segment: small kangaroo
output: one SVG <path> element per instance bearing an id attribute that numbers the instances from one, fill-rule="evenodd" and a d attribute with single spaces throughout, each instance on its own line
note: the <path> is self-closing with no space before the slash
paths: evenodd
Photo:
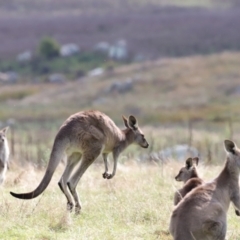
<path id="1" fill-rule="evenodd" d="M 1 130 L 0 131 L 0 185 L 3 184 L 4 181 L 6 177 L 6 173 L 8 168 L 9 151 L 8 141 L 7 140 L 6 135 L 8 128 L 9 127 L 6 127 Z"/>
<path id="2" fill-rule="evenodd" d="M 182 188 L 177 190 L 174 195 L 174 205 L 177 205 L 184 196 L 194 188 L 202 184 L 203 182 L 203 180 L 199 178 L 196 167 L 198 165 L 199 159 L 200 158 L 197 157 L 193 158 L 189 158 L 186 160 L 186 164 L 185 167 L 182 167 L 179 172 L 177 176 L 175 177 L 176 181 L 182 181 L 185 183 L 183 187 Z"/>
<path id="3" fill-rule="evenodd" d="M 149 145 L 139 127 L 135 117 L 130 115 L 127 120 L 123 115 L 123 119 L 126 129 L 120 130 L 108 116 L 98 111 L 83 111 L 70 116 L 62 125 L 55 138 L 49 162 L 44 176 L 38 187 L 33 192 L 18 194 L 10 192 L 12 196 L 22 199 L 31 199 L 37 197 L 45 190 L 49 183 L 55 170 L 65 153 L 67 154 L 67 164 L 62 176 L 58 184 L 61 190 L 67 198 L 67 209 L 71 211 L 73 207 L 73 198 L 75 202 L 75 212 L 80 214 L 81 204 L 76 189 L 77 184 L 88 167 L 94 162 L 97 157 L 101 154 L 104 160 L 105 170 L 103 174 L 103 178 L 109 179 L 113 178 L 116 172 L 118 157 L 122 151 L 132 144 L 136 144 L 144 148 L 148 148 Z M 108 155 L 111 151 L 113 155 L 114 163 L 112 174 L 108 173 L 108 163 L 107 161 Z M 81 158 L 81 162 L 72 175 L 73 170 L 79 162 Z"/>
<path id="4" fill-rule="evenodd" d="M 170 223 L 170 232 L 175 240 L 204 240 L 202 239 L 211 240 L 224 240 L 226 235 L 227 226 L 226 221 L 226 215 L 231 201 L 233 203 L 236 210 L 236 214 L 239 215 L 240 205 L 239 179 L 240 167 L 240 151 L 234 142 L 225 139 L 224 143 L 227 154 L 227 159 L 224 167 L 220 174 L 211 182 L 202 184 L 194 189 L 182 199 L 173 211 Z"/>

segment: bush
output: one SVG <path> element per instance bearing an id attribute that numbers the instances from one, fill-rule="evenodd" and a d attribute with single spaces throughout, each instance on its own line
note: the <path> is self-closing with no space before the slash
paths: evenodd
<path id="1" fill-rule="evenodd" d="M 39 54 L 45 58 L 50 59 L 59 56 L 60 50 L 60 46 L 56 40 L 55 39 L 48 37 L 46 37 L 42 39 L 39 45 Z"/>

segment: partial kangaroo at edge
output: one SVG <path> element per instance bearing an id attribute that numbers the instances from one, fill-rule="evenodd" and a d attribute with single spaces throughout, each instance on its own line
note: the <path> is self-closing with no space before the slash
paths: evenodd
<path id="1" fill-rule="evenodd" d="M 199 159 L 200 158 L 197 157 L 193 158 L 188 158 L 186 161 L 186 163 L 185 167 L 182 167 L 179 172 L 177 176 L 175 178 L 176 181 L 182 181 L 184 182 L 184 186 L 180 189 L 177 190 L 174 195 L 174 205 L 176 205 L 184 198 L 186 194 L 196 187 L 202 184 L 203 182 L 204 181 L 200 178 L 199 178 L 196 167 L 198 165 Z"/>
<path id="2" fill-rule="evenodd" d="M 49 162 L 44 176 L 38 187 L 33 192 L 19 194 L 10 192 L 12 196 L 22 199 L 31 199 L 40 195 L 47 187 L 59 163 L 65 154 L 67 154 L 67 161 L 65 169 L 61 178 L 58 184 L 61 190 L 67 198 L 67 209 L 72 210 L 74 204 L 72 198 L 73 197 L 75 204 L 75 209 L 76 213 L 79 213 L 81 209 L 81 204 L 78 195 L 76 191 L 76 187 L 83 174 L 99 155 L 102 154 L 104 160 L 105 170 L 102 177 L 109 179 L 113 178 L 116 172 L 118 158 L 120 153 L 130 145 L 134 143 L 144 148 L 148 148 L 149 145 L 139 127 L 135 117 L 131 116 L 127 119 L 123 117 L 124 124 L 127 129 L 120 130 L 108 116 L 98 111 L 83 111 L 70 116 L 62 125 L 55 138 Z M 107 158 L 109 153 L 113 154 L 114 163 L 113 170 L 111 174 L 108 173 L 108 169 Z M 80 166 L 76 168 L 76 171 L 72 174 L 73 170 L 81 159 Z"/>
<path id="3" fill-rule="evenodd" d="M 9 153 L 10 152 L 9 150 L 8 141 L 6 135 L 7 132 L 9 127 L 6 127 L 0 130 L 0 185 L 5 181 L 7 169 L 8 169 Z"/>
<path id="4" fill-rule="evenodd" d="M 227 219 L 227 212 L 231 201 L 239 214 L 240 206 L 239 175 L 240 171 L 240 151 L 234 142 L 225 139 L 224 143 L 227 154 L 227 159 L 223 169 L 216 179 L 210 182 L 197 187 L 184 197 L 174 209 L 172 213 L 170 224 L 170 232 L 174 239 L 175 240 L 200 240 L 204 239 L 213 240 L 224 240 L 226 235 L 227 225 L 226 223 Z"/>

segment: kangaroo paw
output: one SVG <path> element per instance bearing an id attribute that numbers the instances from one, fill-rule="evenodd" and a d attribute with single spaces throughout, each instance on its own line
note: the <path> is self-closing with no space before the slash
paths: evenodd
<path id="1" fill-rule="evenodd" d="M 114 176 L 115 175 L 109 174 L 108 173 L 107 179 L 112 179 Z"/>
<path id="2" fill-rule="evenodd" d="M 106 172 L 105 171 L 102 175 L 105 180 L 107 178 L 108 180 L 110 175 L 112 175 Z"/>
<path id="3" fill-rule="evenodd" d="M 75 207 L 75 214 L 78 215 L 81 213 L 81 207 Z"/>
<path id="4" fill-rule="evenodd" d="M 69 202 L 67 204 L 67 210 L 71 212 L 72 212 L 73 207 L 73 203 Z"/>

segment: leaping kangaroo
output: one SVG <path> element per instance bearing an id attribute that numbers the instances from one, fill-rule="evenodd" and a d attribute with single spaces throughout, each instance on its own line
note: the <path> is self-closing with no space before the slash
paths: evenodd
<path id="1" fill-rule="evenodd" d="M 76 189 L 77 184 L 88 167 L 94 162 L 97 157 L 101 154 L 104 160 L 105 167 L 105 171 L 103 174 L 103 178 L 109 179 L 113 178 L 116 172 L 118 157 L 122 151 L 132 144 L 136 144 L 144 148 L 148 148 L 149 145 L 145 138 L 143 133 L 139 127 L 135 117 L 130 115 L 127 120 L 123 115 L 123 119 L 126 129 L 120 130 L 110 118 L 102 112 L 96 111 L 83 111 L 72 115 L 63 123 L 55 138 L 51 153 L 49 162 L 44 176 L 38 187 L 32 192 L 19 194 L 10 192 L 12 196 L 22 199 L 31 199 L 40 195 L 47 187 L 59 163 L 65 154 L 67 155 L 67 163 L 62 176 L 58 184 L 61 190 L 67 198 L 67 209 L 71 211 L 74 204 L 72 196 L 75 202 L 75 212 L 80 214 L 81 204 Z M 109 153 L 112 152 L 114 163 L 112 174 L 108 173 L 108 167 L 107 158 Z M 81 159 L 81 162 L 72 175 L 73 170 Z"/>

